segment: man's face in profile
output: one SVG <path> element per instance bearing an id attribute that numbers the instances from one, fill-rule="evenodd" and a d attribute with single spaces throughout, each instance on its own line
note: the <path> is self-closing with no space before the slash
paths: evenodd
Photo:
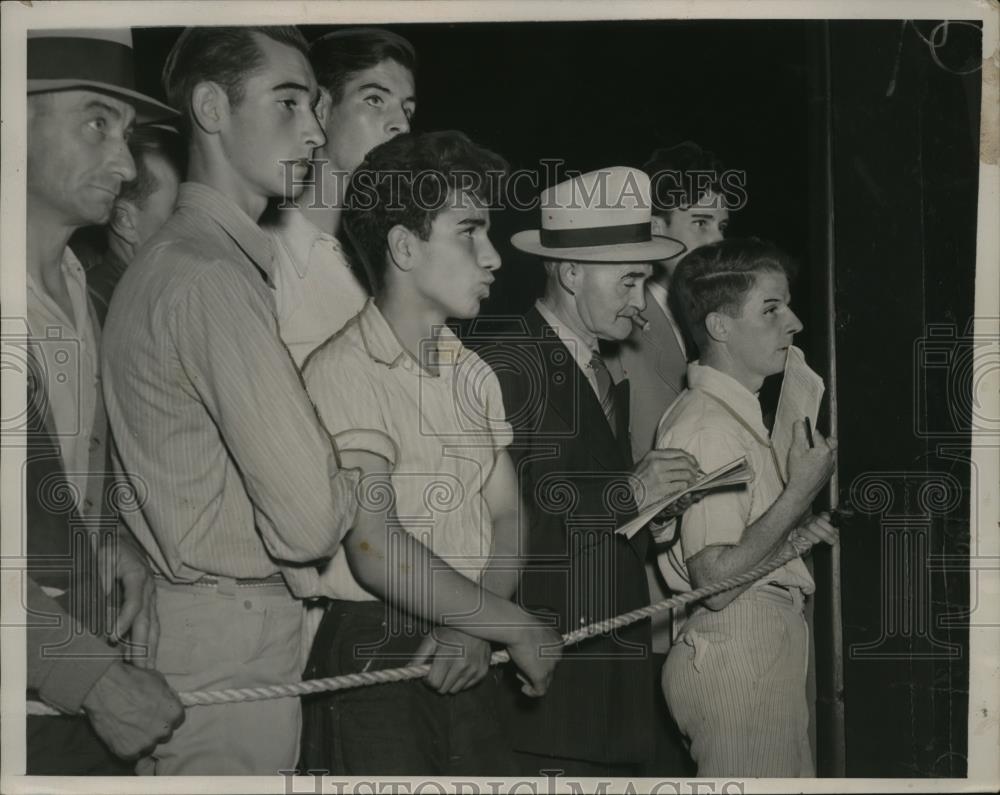
<path id="1" fill-rule="evenodd" d="M 37 209 L 62 223 L 76 227 L 107 222 L 123 183 L 136 178 L 135 165 L 127 145 L 134 114 L 133 106 L 113 97 L 88 90 L 69 90 L 30 95 L 28 105 L 27 170 L 27 192 Z"/>

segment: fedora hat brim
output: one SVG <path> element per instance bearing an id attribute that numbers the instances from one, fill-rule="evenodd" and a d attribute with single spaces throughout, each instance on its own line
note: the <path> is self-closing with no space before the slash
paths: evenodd
<path id="1" fill-rule="evenodd" d="M 540 231 L 536 229 L 515 233 L 511 238 L 512 245 L 518 249 L 547 259 L 613 263 L 622 262 L 647 262 L 670 259 L 684 252 L 686 248 L 683 243 L 665 236 L 652 235 L 651 241 L 591 246 L 569 247 L 547 247 L 540 242 Z"/>
<path id="2" fill-rule="evenodd" d="M 146 95 L 130 89 L 95 81 L 72 79 L 28 79 L 27 84 L 27 94 L 73 90 L 88 90 L 112 96 L 133 106 L 136 114 L 136 123 L 142 124 L 176 118 L 179 114 L 176 110 Z"/>

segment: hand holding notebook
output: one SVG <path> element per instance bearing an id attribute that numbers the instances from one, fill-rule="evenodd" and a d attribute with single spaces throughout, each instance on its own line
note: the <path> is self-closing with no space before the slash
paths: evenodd
<path id="1" fill-rule="evenodd" d="M 752 477 L 752 472 L 746 457 L 741 457 L 701 477 L 687 488 L 662 499 L 647 506 L 632 520 L 615 531 L 630 538 L 660 513 L 688 495 L 749 482 Z"/>

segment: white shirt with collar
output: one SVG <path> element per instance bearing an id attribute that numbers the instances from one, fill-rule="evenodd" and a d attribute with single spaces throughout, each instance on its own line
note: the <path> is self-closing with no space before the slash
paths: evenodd
<path id="1" fill-rule="evenodd" d="M 668 585 L 677 593 L 693 590 L 686 561 L 709 545 L 738 545 L 745 530 L 770 508 L 784 488 L 772 451 L 769 432 L 764 425 L 758 397 L 732 377 L 714 368 L 694 362 L 688 365 L 688 388 L 676 401 L 662 420 L 658 431 L 656 448 L 681 448 L 695 456 L 704 471 L 710 472 L 742 456 L 747 457 L 754 477 L 745 487 L 706 492 L 703 498 L 689 507 L 681 518 L 680 541 L 659 557 L 660 568 Z M 813 580 L 801 558 L 795 558 L 750 587 L 758 587 L 769 582 L 802 589 L 803 593 L 812 593 L 815 588 Z"/>
<path id="2" fill-rule="evenodd" d="M 342 329 L 346 322 L 362 309 L 368 297 L 364 289 L 354 275 L 339 243 L 335 237 L 319 229 L 297 209 L 282 211 L 280 224 L 266 229 L 274 242 L 276 302 L 279 332 L 297 366 L 301 368 L 309 354 L 323 342 Z"/>
<path id="3" fill-rule="evenodd" d="M 392 467 L 391 480 L 395 493 L 394 513 L 403 527 L 465 576 L 477 582 L 491 555 L 493 524 L 483 493 L 500 452 L 512 442 L 512 430 L 506 418 L 499 382 L 490 367 L 444 326 L 435 338 L 437 375 L 427 372 L 403 346 L 373 300 L 368 302 L 335 339 L 320 347 L 304 369 L 304 382 L 320 417 L 339 451 L 365 451 L 385 458 Z M 317 592 L 333 598 L 362 602 L 377 598 L 356 582 L 342 547 L 320 572 Z"/>
<path id="4" fill-rule="evenodd" d="M 65 281 L 71 304 L 72 317 L 67 316 L 57 303 L 33 277 L 31 273 L 27 273 L 27 308 L 29 339 L 41 361 L 46 399 L 54 424 L 66 477 L 75 490 L 78 509 L 83 513 L 98 392 L 101 388 L 97 331 L 92 322 L 84 269 L 76 256 L 67 245 L 60 263 L 60 271 Z"/>

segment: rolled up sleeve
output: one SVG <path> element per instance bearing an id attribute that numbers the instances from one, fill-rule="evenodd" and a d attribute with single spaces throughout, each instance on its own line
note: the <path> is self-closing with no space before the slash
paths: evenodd
<path id="1" fill-rule="evenodd" d="M 745 484 L 734 487 L 706 492 L 701 500 L 691 505 L 680 518 L 680 532 L 683 557 L 685 562 L 709 545 L 734 545 L 739 543 L 746 528 L 750 507 L 750 496 Z M 731 462 L 747 453 L 736 438 L 728 434 L 709 429 L 699 431 L 685 439 L 670 439 L 668 434 L 665 446 L 684 449 L 696 458 L 703 471 L 710 472 Z"/>
<path id="2" fill-rule="evenodd" d="M 346 351 L 343 356 L 322 355 L 313 357 L 308 363 L 304 373 L 307 391 L 314 403 L 322 423 L 332 438 L 338 452 L 369 452 L 384 458 L 394 467 L 399 460 L 399 452 L 382 409 L 385 399 L 372 382 L 363 362 L 352 351 Z"/>

